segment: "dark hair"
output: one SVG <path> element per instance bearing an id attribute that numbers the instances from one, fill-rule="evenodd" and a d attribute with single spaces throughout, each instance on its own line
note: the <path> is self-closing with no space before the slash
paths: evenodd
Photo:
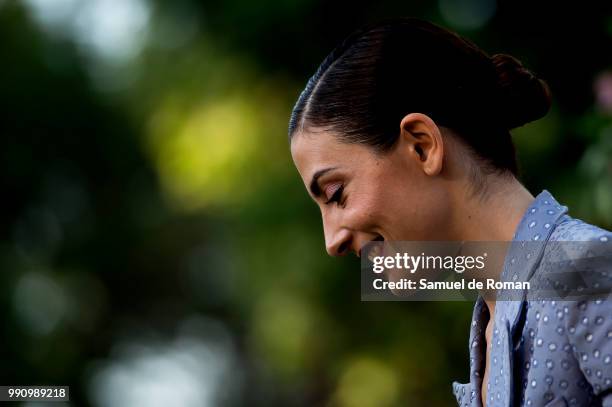
<path id="1" fill-rule="evenodd" d="M 437 125 L 452 129 L 473 152 L 483 168 L 504 173 L 509 170 L 516 175 L 518 171 L 510 130 L 542 117 L 548 112 L 551 102 L 550 92 L 546 83 L 535 76 L 514 57 L 504 54 L 489 56 L 472 42 L 435 24 L 414 18 L 395 18 L 365 26 L 350 35 L 327 56 L 310 79 L 293 109 L 289 125 L 289 140 L 297 131 L 311 127 L 333 130 L 343 142 L 367 144 L 382 152 L 388 151 L 398 138 L 401 119 L 408 113 L 419 112 L 428 115 Z"/>

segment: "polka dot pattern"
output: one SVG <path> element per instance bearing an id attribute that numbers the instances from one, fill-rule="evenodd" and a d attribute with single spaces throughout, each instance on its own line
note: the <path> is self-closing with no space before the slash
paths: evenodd
<path id="1" fill-rule="evenodd" d="M 490 346 L 490 358 L 485 406 L 540 406 L 544 407 L 571 406 L 612 406 L 612 305 L 609 299 L 577 301 L 559 300 L 532 300 L 523 295 L 523 300 L 498 300 L 496 304 L 493 331 Z M 541 266 L 546 258 L 558 254 L 546 249 L 547 242 L 569 241 L 604 242 L 612 241 L 612 233 L 569 216 L 567 207 L 560 205 L 548 191 L 543 190 L 526 211 L 518 227 L 508 254 L 501 279 L 505 281 L 525 281 L 544 272 Z M 469 340 L 470 362 L 470 383 L 453 382 L 453 391 L 460 407 L 482 407 L 481 393 L 486 351 L 485 331 L 490 312 L 480 296 L 475 303 Z"/>

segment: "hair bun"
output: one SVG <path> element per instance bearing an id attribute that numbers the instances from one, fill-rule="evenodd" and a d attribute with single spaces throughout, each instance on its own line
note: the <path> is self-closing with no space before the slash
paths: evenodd
<path id="1" fill-rule="evenodd" d="M 495 54 L 490 58 L 497 73 L 497 84 L 499 105 L 499 114 L 507 129 L 514 129 L 545 116 L 550 108 L 552 100 L 550 90 L 546 82 L 536 77 L 532 72 L 525 68 L 519 60 L 507 54 Z"/>

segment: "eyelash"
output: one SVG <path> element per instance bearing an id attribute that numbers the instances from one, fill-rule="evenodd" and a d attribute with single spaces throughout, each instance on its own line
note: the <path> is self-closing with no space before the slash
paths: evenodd
<path id="1" fill-rule="evenodd" d="M 341 203 L 340 202 L 344 188 L 343 184 L 342 186 L 338 187 L 336 191 L 334 193 L 330 198 L 330 199 L 325 202 L 325 204 L 329 204 L 333 202 Z"/>

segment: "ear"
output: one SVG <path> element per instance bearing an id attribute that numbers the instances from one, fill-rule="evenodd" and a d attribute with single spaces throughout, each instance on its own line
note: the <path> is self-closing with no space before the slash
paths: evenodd
<path id="1" fill-rule="evenodd" d="M 411 156 L 414 157 L 427 175 L 435 175 L 441 172 L 443 165 L 444 149 L 442 137 L 440 129 L 430 117 L 421 113 L 410 113 L 403 118 L 400 124 L 400 140 Z"/>

